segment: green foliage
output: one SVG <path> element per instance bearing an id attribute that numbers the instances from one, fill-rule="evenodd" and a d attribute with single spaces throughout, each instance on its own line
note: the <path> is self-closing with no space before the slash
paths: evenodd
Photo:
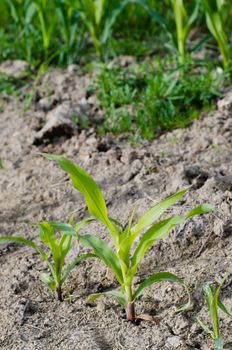
<path id="1" fill-rule="evenodd" d="M 207 284 L 203 287 L 203 291 L 205 300 L 209 313 L 210 318 L 212 325 L 212 330 L 205 324 L 201 321 L 198 318 L 198 321 L 201 326 L 211 337 L 214 341 L 214 349 L 217 350 L 223 350 L 223 340 L 220 335 L 219 311 L 220 308 L 222 312 L 223 312 L 230 317 L 232 317 L 232 315 L 227 309 L 224 304 L 220 301 L 219 296 L 220 290 L 225 280 L 225 278 L 216 290 L 215 290 L 212 285 L 208 284 Z"/>
<path id="2" fill-rule="evenodd" d="M 227 15 L 224 11 L 228 11 L 228 9 L 225 9 L 225 0 L 203 0 L 203 4 L 205 12 L 207 25 L 210 31 L 216 40 L 217 42 L 223 58 L 223 64 L 225 70 L 229 68 L 230 58 L 230 50 L 227 36 L 225 30 L 225 26 L 226 22 L 225 22 Z"/>
<path id="3" fill-rule="evenodd" d="M 186 42 L 190 30 L 197 21 L 196 27 L 200 37 L 204 29 L 203 12 L 205 12 L 208 27 L 217 41 L 224 60 L 224 67 L 229 68 L 229 44 L 225 29 L 231 30 L 230 15 L 232 2 L 220 0 L 196 0 L 189 2 L 181 0 L 124 0 L 120 1 L 116 0 L 109 1 L 103 0 L 6 0 L 0 2 L 0 37 L 1 45 L 0 60 L 11 58 L 19 58 L 27 60 L 34 67 L 42 63 L 68 64 L 84 58 L 87 62 L 93 58 L 88 56 L 91 52 L 90 39 L 98 56 L 103 59 L 119 54 L 132 54 L 138 56 L 157 53 L 162 54 L 166 48 L 173 51 L 173 47 L 178 50 L 180 59 L 183 61 L 186 55 Z M 194 49 L 201 47 L 205 41 L 203 37 Z M 203 3 L 201 7 L 199 12 L 199 3 Z M 170 45 L 170 39 L 173 45 Z"/>
<path id="4" fill-rule="evenodd" d="M 0 244 L 4 244 L 8 242 L 13 242 L 31 247 L 39 253 L 43 261 L 46 261 L 49 273 L 42 273 L 40 277 L 43 283 L 47 285 L 51 290 L 56 292 L 58 300 L 63 301 L 62 291 L 62 287 L 70 273 L 74 268 L 77 265 L 84 259 L 95 256 L 92 254 L 84 254 L 76 258 L 65 267 L 65 261 L 66 257 L 71 250 L 73 245 L 73 238 L 70 232 L 69 226 L 58 222 L 42 222 L 37 224 L 39 231 L 39 237 L 40 241 L 44 246 L 45 250 L 40 248 L 41 247 L 32 241 L 24 239 L 23 237 L 11 236 L 0 236 Z M 89 222 L 89 219 L 79 223 L 77 228 L 82 226 Z M 59 240 L 55 234 L 55 230 L 62 233 Z M 50 253 L 52 256 L 52 263 L 50 260 Z M 73 218 L 71 218 L 70 225 L 72 224 Z"/>
<path id="5" fill-rule="evenodd" d="M 197 118 L 202 110 L 207 110 L 212 108 L 216 99 L 221 96 L 220 91 L 225 81 L 225 75 L 217 75 L 208 64 L 206 67 L 190 63 L 185 65 L 178 66 L 174 69 L 164 65 L 155 69 L 146 65 L 141 65 L 135 69 L 131 68 L 124 68 L 117 66 L 110 68 L 103 66 L 95 84 L 95 88 L 99 101 L 105 112 L 105 120 L 99 131 L 102 133 L 107 132 L 119 133 L 131 131 L 135 137 L 141 136 L 149 139 L 153 137 L 163 130 L 169 130 L 173 128 L 187 126 L 193 119 Z M 134 135 L 135 128 L 138 135 Z"/>
<path id="6" fill-rule="evenodd" d="M 185 7 L 184 2 L 184 0 L 171 0 L 171 1 L 173 8 L 175 18 L 177 35 L 177 43 L 179 55 L 182 62 L 184 62 L 185 57 L 186 53 L 186 40 L 190 30 L 191 26 L 197 18 L 198 14 L 199 6 L 200 2 L 197 0 L 195 4 L 194 3 L 194 8 L 190 17 L 188 17 Z"/>
<path id="7" fill-rule="evenodd" d="M 154 274 L 142 283 L 133 291 L 133 281 L 142 260 L 148 250 L 158 239 L 165 238 L 174 227 L 192 216 L 207 213 L 213 210 L 212 206 L 207 204 L 198 206 L 185 215 L 177 216 L 173 216 L 161 221 L 156 222 L 164 212 L 183 197 L 187 190 L 181 191 L 155 205 L 141 216 L 135 225 L 133 225 L 135 211 L 132 213 L 129 221 L 125 228 L 115 220 L 109 218 L 105 201 L 101 191 L 93 179 L 79 166 L 63 156 L 44 154 L 44 156 L 50 160 L 56 161 L 61 168 L 70 175 L 73 185 L 84 197 L 90 213 L 93 216 L 107 227 L 111 236 L 115 249 L 114 251 L 102 240 L 92 234 L 81 235 L 76 231 L 76 235 L 82 244 L 90 248 L 92 253 L 103 261 L 115 274 L 117 280 L 122 290 L 112 293 L 124 307 L 126 310 L 128 320 L 135 320 L 134 303 L 144 291 L 144 289 L 155 283 L 162 281 L 166 281 L 179 283 L 188 291 L 187 287 L 181 279 L 172 273 L 166 272 L 161 272 Z M 140 238 L 139 242 L 136 247 L 134 246 L 139 236 Z M 99 296 L 95 293 L 92 298 L 95 299 Z M 188 308 L 188 303 L 182 310 Z M 72 232 L 72 227 L 70 224 L 70 229 Z M 71 233 L 72 237 L 74 232 Z"/>

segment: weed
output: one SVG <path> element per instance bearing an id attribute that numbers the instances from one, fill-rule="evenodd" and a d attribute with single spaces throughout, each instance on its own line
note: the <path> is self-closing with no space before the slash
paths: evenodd
<path id="1" fill-rule="evenodd" d="M 135 302 L 140 296 L 146 288 L 157 282 L 164 281 L 175 282 L 181 285 L 188 291 L 187 287 L 179 277 L 169 272 L 160 272 L 154 274 L 140 284 L 136 290 L 133 290 L 133 281 L 143 257 L 148 250 L 158 239 L 166 237 L 171 230 L 177 225 L 195 215 L 211 212 L 214 209 L 208 204 L 199 205 L 184 216 L 173 216 L 158 222 L 157 221 L 164 211 L 169 208 L 181 199 L 188 190 L 184 190 L 179 192 L 155 205 L 141 216 L 135 225 L 133 225 L 135 210 L 132 213 L 129 221 L 126 227 L 114 219 L 112 219 L 108 216 L 107 209 L 104 198 L 101 191 L 93 179 L 80 167 L 65 157 L 46 154 L 43 155 L 48 159 L 56 161 L 61 168 L 71 176 L 72 181 L 74 188 L 81 192 L 85 199 L 89 211 L 97 220 L 105 225 L 109 231 L 115 248 L 114 252 L 104 241 L 91 234 L 81 235 L 70 225 L 65 225 L 63 231 L 77 237 L 84 246 L 91 248 L 93 254 L 102 260 L 113 271 L 122 290 L 117 290 L 109 291 L 105 294 L 112 295 L 117 298 L 120 304 L 125 308 L 126 312 L 127 320 L 135 321 Z M 140 240 L 132 255 L 132 248 L 136 240 L 140 235 Z M 100 293 L 90 296 L 89 300 L 94 300 L 102 294 Z M 186 309 L 188 304 L 181 309 Z"/>
<path id="2" fill-rule="evenodd" d="M 224 304 L 220 301 L 219 296 L 220 291 L 223 284 L 225 280 L 225 277 L 222 282 L 216 290 L 213 287 L 213 286 L 208 283 L 203 287 L 203 291 L 206 304 L 209 312 L 210 318 L 212 325 L 212 330 L 205 324 L 201 321 L 198 318 L 198 321 L 202 328 L 210 335 L 214 342 L 214 349 L 217 350 L 223 350 L 223 340 L 220 334 L 220 326 L 219 315 L 218 313 L 220 308 L 226 315 L 227 315 L 232 318 L 232 314 L 228 311 Z"/>
<path id="3" fill-rule="evenodd" d="M 39 235 L 40 242 L 48 249 L 49 255 L 43 250 L 37 244 L 30 240 L 24 239 L 23 237 L 11 236 L 0 236 L 0 245 L 9 242 L 13 242 L 25 245 L 31 247 L 37 251 L 40 255 L 43 261 L 46 261 L 50 274 L 42 273 L 40 277 L 43 283 L 47 285 L 52 291 L 56 292 L 58 300 L 63 301 L 62 291 L 62 287 L 70 273 L 74 268 L 77 265 L 83 260 L 89 257 L 95 256 L 92 254 L 84 254 L 76 258 L 65 267 L 65 259 L 68 254 L 71 250 L 73 245 L 73 237 L 66 232 L 63 227 L 64 225 L 57 222 L 43 222 L 35 224 L 38 226 L 40 232 Z M 75 227 L 77 229 L 88 223 L 90 219 L 78 223 Z M 62 232 L 60 239 L 57 238 L 54 231 L 55 231 Z M 52 255 L 53 261 L 52 263 L 49 257 L 50 253 Z M 71 225 L 73 221 L 73 216 L 70 221 Z"/>
<path id="4" fill-rule="evenodd" d="M 104 123 L 101 127 L 101 132 L 111 132 L 115 133 L 126 132 L 133 132 L 137 129 L 137 136 L 141 136 L 150 139 L 152 138 L 163 130 L 169 130 L 178 127 L 185 127 L 193 120 L 197 118 L 202 110 L 211 109 L 214 104 L 214 100 L 221 96 L 220 90 L 225 80 L 225 75 L 215 75 L 211 67 L 198 66 L 190 62 L 173 69 L 164 65 L 154 70 L 152 67 L 140 65 L 139 68 L 133 69 L 124 68 L 117 66 L 110 68 L 103 65 L 95 85 L 96 91 L 99 101 L 105 112 L 105 119 Z M 199 74 L 199 68 L 202 72 Z"/>

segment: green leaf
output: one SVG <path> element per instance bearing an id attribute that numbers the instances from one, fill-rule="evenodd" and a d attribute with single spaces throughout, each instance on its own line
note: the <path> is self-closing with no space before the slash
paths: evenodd
<path id="1" fill-rule="evenodd" d="M 209 311 L 211 321 L 212 323 L 214 340 L 220 337 L 219 332 L 219 326 L 218 307 L 218 295 L 220 290 L 220 286 L 217 290 L 215 294 L 214 293 L 214 289 L 208 284 L 203 287 L 203 290 L 205 298 Z"/>
<path id="2" fill-rule="evenodd" d="M 70 251 L 72 247 L 73 237 L 65 234 L 66 235 L 63 235 L 60 241 L 59 246 L 63 260 L 64 260 L 66 256 Z"/>
<path id="3" fill-rule="evenodd" d="M 224 346 L 223 341 L 223 340 L 222 338 L 218 338 L 214 340 L 214 350 L 223 350 L 223 344 Z"/>
<path id="4" fill-rule="evenodd" d="M 52 227 L 57 231 L 62 233 L 67 234 L 74 236 L 76 236 L 76 232 L 73 227 L 72 225 L 60 222 L 54 221 L 50 221 L 48 222 L 51 227 Z"/>
<path id="5" fill-rule="evenodd" d="M 97 257 L 101 259 L 108 267 L 112 269 L 115 274 L 118 281 L 122 286 L 123 282 L 123 279 L 119 260 L 116 254 L 108 247 L 106 243 L 95 236 L 93 235 L 87 234 L 89 235 L 79 235 L 78 237 L 81 243 L 84 245 L 92 248 Z"/>
<path id="6" fill-rule="evenodd" d="M 122 292 L 120 291 L 115 290 L 113 291 L 109 291 L 100 293 L 96 293 L 92 294 L 88 297 L 86 301 L 87 303 L 91 303 L 93 302 L 99 298 L 104 295 L 109 295 L 117 298 L 118 301 L 121 306 L 124 307 L 125 305 L 125 298 Z"/>
<path id="7" fill-rule="evenodd" d="M 117 230 L 109 219 L 107 214 L 107 210 L 104 198 L 99 188 L 91 176 L 80 167 L 68 159 L 62 156 L 53 155 L 47 154 L 43 154 L 43 156 L 50 160 L 56 161 L 62 169 L 68 173 L 71 177 L 74 188 L 75 188 L 84 195 L 88 208 L 90 213 L 100 221 L 106 225 L 110 230 L 113 238 L 116 243 L 118 238 L 116 234 Z"/>
<path id="8" fill-rule="evenodd" d="M 36 4 L 32 2 L 28 7 L 26 11 L 25 20 L 25 24 L 28 25 L 32 22 L 33 18 L 35 15 L 37 11 L 37 8 Z"/>
<path id="9" fill-rule="evenodd" d="M 204 324 L 201 320 L 197 318 L 197 321 L 199 324 L 203 329 L 206 333 L 208 333 L 213 339 L 213 332 L 210 330 L 208 326 Z"/>
<path id="10" fill-rule="evenodd" d="M 76 232 L 77 232 L 81 229 L 87 225 L 91 222 L 95 220 L 96 219 L 92 216 L 87 218 L 86 218 L 78 222 L 74 227 Z"/>
<path id="11" fill-rule="evenodd" d="M 154 242 L 161 238 L 163 238 L 178 224 L 183 222 L 184 221 L 184 217 L 180 216 L 175 216 L 168 219 L 162 221 L 152 226 L 142 237 L 137 248 L 136 248 L 135 252 L 133 256 L 131 265 L 133 270 L 134 275 L 136 271 L 139 264 L 144 256 L 146 252 L 151 246 Z"/>
<path id="12" fill-rule="evenodd" d="M 43 259 L 46 260 L 47 256 L 35 243 L 29 240 L 22 238 L 24 237 L 14 236 L 1 236 L 0 239 L 0 244 L 4 244 L 10 242 L 12 242 L 25 245 L 33 248 L 34 249 L 38 252 L 39 252 Z"/>
<path id="13" fill-rule="evenodd" d="M 133 295 L 133 302 L 137 300 L 142 293 L 143 293 L 144 289 L 150 286 L 155 283 L 163 281 L 174 282 L 179 284 L 184 287 L 188 294 L 189 300 L 187 304 L 177 311 L 183 311 L 188 309 L 190 305 L 191 302 L 189 292 L 187 287 L 183 281 L 177 276 L 171 273 L 167 272 L 160 272 L 154 274 L 146 280 L 140 284 L 138 288 Z"/>
<path id="14" fill-rule="evenodd" d="M 79 264 L 84 260 L 88 259 L 89 258 L 98 257 L 95 254 L 87 253 L 82 255 L 76 258 L 70 263 L 67 266 L 61 279 L 61 284 L 63 284 L 66 280 L 71 271 Z"/>
<path id="15" fill-rule="evenodd" d="M 56 284 L 53 278 L 49 275 L 45 273 L 41 273 L 40 276 L 41 281 L 45 284 L 52 290 L 54 291 L 56 288 Z"/>
<path id="16" fill-rule="evenodd" d="M 218 306 L 227 316 L 232 317 L 232 314 L 220 300 L 218 300 Z"/>
<path id="17" fill-rule="evenodd" d="M 50 250 L 53 256 L 54 261 L 56 266 L 58 265 L 61 258 L 61 253 L 57 239 L 54 233 L 53 228 L 49 223 L 50 222 L 40 222 L 42 223 L 37 223 L 38 228 L 39 226 L 40 232 L 40 239 Z"/>
<path id="18" fill-rule="evenodd" d="M 172 206 L 173 205 L 181 199 L 188 190 L 186 189 L 185 189 L 171 196 L 160 202 L 150 209 L 144 214 L 142 215 L 138 221 L 138 222 L 131 230 L 133 234 L 137 234 L 142 231 L 142 230 L 148 226 L 149 226 L 163 214 L 165 210 Z"/>
<path id="19" fill-rule="evenodd" d="M 214 211 L 214 207 L 211 205 L 207 203 L 200 205 L 191 210 L 185 217 L 185 219 L 187 219 L 193 216 L 198 215 L 209 213 L 213 211 Z"/>

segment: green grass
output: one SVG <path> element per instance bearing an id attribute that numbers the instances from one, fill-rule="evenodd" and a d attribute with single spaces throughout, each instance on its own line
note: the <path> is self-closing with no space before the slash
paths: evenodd
<path id="1" fill-rule="evenodd" d="M 218 97 L 222 96 L 220 92 L 225 82 L 227 76 L 216 74 L 213 67 L 191 63 L 181 66 L 157 64 L 153 67 L 146 64 L 141 64 L 137 67 L 133 68 L 125 68 L 118 66 L 110 68 L 105 65 L 103 66 L 95 84 L 95 89 L 101 106 L 104 110 L 105 120 L 99 131 L 101 133 L 111 132 L 116 134 L 126 132 L 133 133 L 136 128 L 138 137 L 144 137 L 150 139 L 157 135 L 164 130 L 170 130 L 174 128 L 181 128 L 186 126 L 199 116 L 202 111 L 207 111 L 213 108 Z"/>
<path id="2" fill-rule="evenodd" d="M 7 0 L 0 2 L 0 38 L 1 44 L 0 61 L 7 59 L 23 59 L 28 61 L 33 68 L 45 62 L 56 65 L 65 65 L 79 61 L 97 60 L 100 58 L 105 60 L 119 54 L 132 54 L 136 56 L 153 53 L 162 54 L 168 50 L 184 59 L 191 48 L 190 42 L 186 40 L 192 29 L 198 33 L 199 41 L 202 37 L 202 33 L 209 34 L 216 39 L 218 46 L 223 55 L 225 69 L 229 66 L 228 56 L 231 49 L 230 39 L 232 26 L 230 19 L 232 7 L 230 2 L 216 1 L 220 6 L 215 10 L 214 1 L 203 1 L 195 0 L 191 2 L 168 0 L 161 1 L 155 0 L 114 0 L 110 1 L 100 0 Z M 197 7 L 200 2 L 199 11 L 194 11 Z"/>

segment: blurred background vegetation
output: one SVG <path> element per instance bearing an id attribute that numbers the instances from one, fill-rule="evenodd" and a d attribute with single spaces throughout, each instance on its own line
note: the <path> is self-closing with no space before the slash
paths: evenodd
<path id="1" fill-rule="evenodd" d="M 101 63 L 99 76 L 92 86 L 98 97 L 101 105 L 105 110 L 106 120 L 102 131 L 122 132 L 129 131 L 135 122 L 139 128 L 139 133 L 148 138 L 153 137 L 159 130 L 188 125 L 191 120 L 197 117 L 202 109 L 209 110 L 225 86 L 230 82 L 231 76 L 232 0 L 85 0 L 0 0 L 0 62 L 9 59 L 21 59 L 29 62 L 31 69 L 35 71 L 44 64 L 63 67 L 75 63 L 88 68 L 94 63 Z M 137 67 L 131 71 L 121 66 L 109 66 L 109 62 L 123 55 L 136 57 Z M 133 109 L 127 107 L 132 105 Z"/>

